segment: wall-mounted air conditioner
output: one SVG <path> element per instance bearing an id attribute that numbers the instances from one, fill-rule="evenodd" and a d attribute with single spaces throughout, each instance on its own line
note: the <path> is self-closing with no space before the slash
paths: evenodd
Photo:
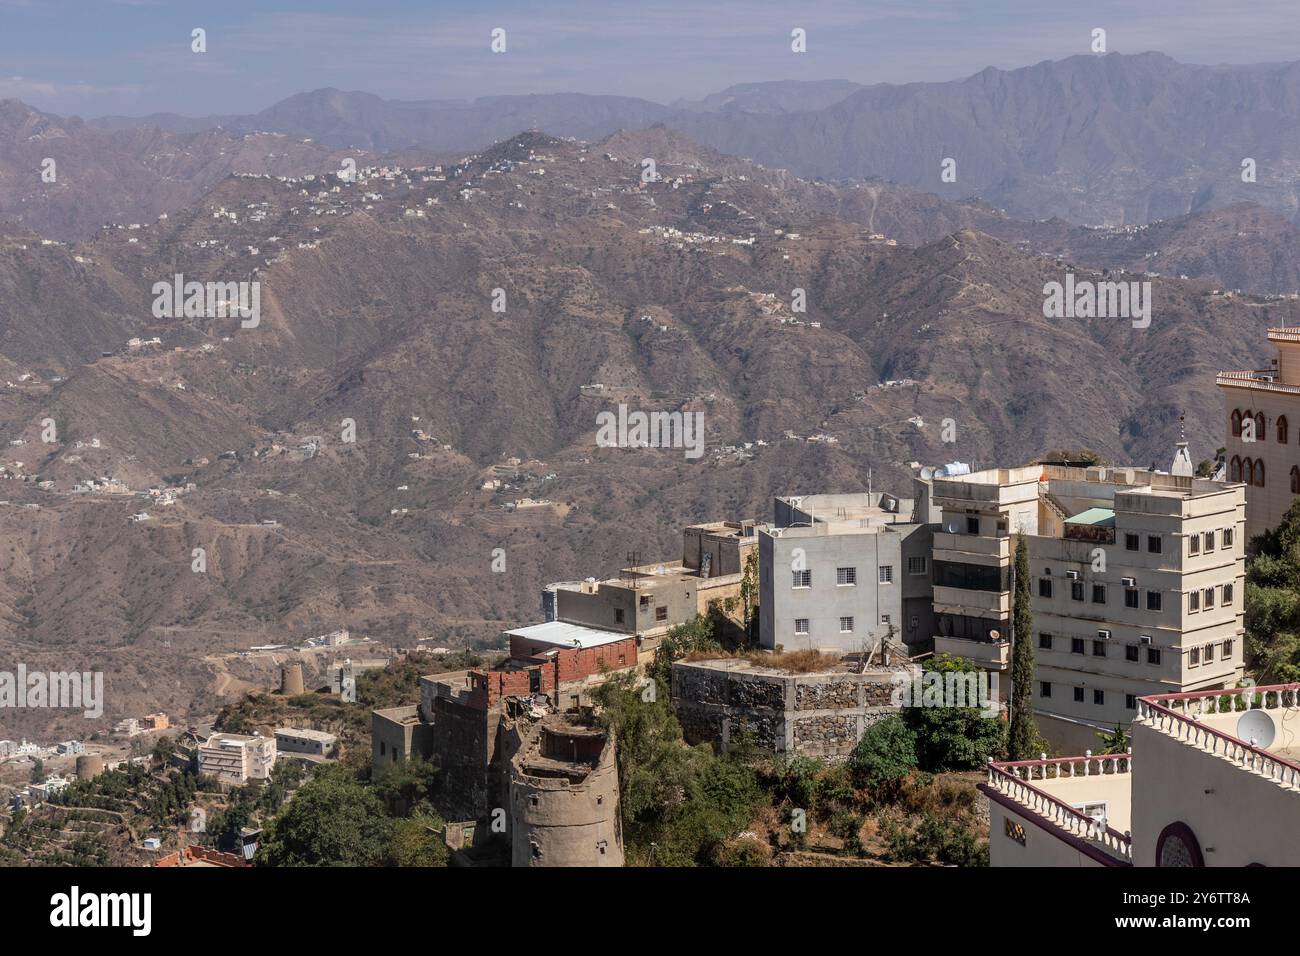
<path id="1" fill-rule="evenodd" d="M 1122 585 L 1127 588 L 1136 587 L 1136 579 L 1132 577 L 1126 577 L 1122 579 Z"/>
<path id="2" fill-rule="evenodd" d="M 1066 576 L 1071 580 L 1078 580 L 1080 576 L 1080 572 L 1077 570 L 1066 570 Z"/>

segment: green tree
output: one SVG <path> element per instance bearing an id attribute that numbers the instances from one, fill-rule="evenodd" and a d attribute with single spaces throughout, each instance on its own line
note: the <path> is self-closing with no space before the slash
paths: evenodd
<path id="1" fill-rule="evenodd" d="M 696 615 L 692 620 L 671 628 L 661 641 L 652 664 L 646 673 L 660 684 L 658 692 L 666 694 L 671 685 L 671 663 L 697 650 L 720 650 L 721 646 L 715 637 L 713 622 L 703 615 Z"/>
<path id="2" fill-rule="evenodd" d="M 1130 750 L 1129 735 L 1125 729 L 1117 724 L 1113 732 L 1097 731 L 1095 735 L 1101 742 L 1101 747 L 1096 751 L 1100 754 L 1121 754 L 1126 753 Z"/>
<path id="3" fill-rule="evenodd" d="M 1014 559 L 1015 580 L 1012 627 L 1013 637 L 1011 671 L 1010 720 L 1008 751 L 1011 760 L 1036 759 L 1046 748 L 1034 720 L 1032 696 L 1035 671 L 1034 648 L 1032 636 L 1033 622 L 1031 607 L 1028 543 L 1024 535 L 1018 535 Z"/>
<path id="4" fill-rule="evenodd" d="M 439 832 L 444 824 L 440 819 L 434 816 L 420 814 L 394 822 L 388 862 L 393 866 L 406 867 L 442 867 L 447 865 L 449 855 L 447 847 Z"/>
<path id="5" fill-rule="evenodd" d="M 33 764 L 30 777 L 31 782 L 37 784 L 44 783 L 46 776 L 43 760 L 36 758 Z"/>
<path id="6" fill-rule="evenodd" d="M 874 788 L 895 783 L 909 774 L 917 767 L 917 736 L 900 716 L 890 715 L 870 726 L 859 741 L 848 761 L 854 783 L 859 786 Z"/>
<path id="7" fill-rule="evenodd" d="M 271 866 L 381 866 L 388 857 L 393 838 L 393 822 L 378 797 L 366 788 L 345 767 L 326 765 L 319 768 L 311 780 L 302 786 L 293 800 L 267 827 L 258 851 L 258 863 Z"/>
<path id="8" fill-rule="evenodd" d="M 904 710 L 903 719 L 915 734 L 918 766 L 931 773 L 983 768 L 989 757 L 1000 755 L 1006 747 L 1006 725 L 999 717 L 986 717 L 978 706 L 912 706 Z M 945 675 L 978 674 L 981 670 L 969 660 L 945 654 L 924 661 L 923 670 Z"/>

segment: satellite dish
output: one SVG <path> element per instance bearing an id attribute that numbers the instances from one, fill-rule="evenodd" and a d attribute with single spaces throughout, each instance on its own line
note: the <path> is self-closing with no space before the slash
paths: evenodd
<path id="1" fill-rule="evenodd" d="M 1266 712 L 1262 710 L 1251 710 L 1243 714 L 1237 723 L 1236 732 L 1238 739 L 1248 742 L 1253 746 L 1262 749 L 1266 749 L 1273 743 L 1276 733 L 1275 725 L 1272 717 Z"/>
<path id="2" fill-rule="evenodd" d="M 934 467 L 926 466 L 921 469 L 920 476 L 923 480 L 930 480 L 934 477 L 935 471 Z"/>

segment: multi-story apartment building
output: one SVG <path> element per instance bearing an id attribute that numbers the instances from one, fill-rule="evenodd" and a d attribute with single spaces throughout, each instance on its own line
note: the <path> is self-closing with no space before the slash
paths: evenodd
<path id="1" fill-rule="evenodd" d="M 1070 757 L 990 764 L 988 779 L 980 788 L 989 800 L 990 861 L 993 866 L 1290 866 L 1300 859 L 1300 744 L 1292 727 L 1300 723 L 1299 684 L 1253 688 L 1251 695 L 1202 691 L 1140 698 L 1131 738 L 1131 754 Z M 1250 695 L 1254 709 L 1239 711 Z"/>
<path id="2" fill-rule="evenodd" d="M 941 514 L 941 529 L 933 535 L 935 650 L 965 657 L 1005 676 L 1010 666 L 1015 534 L 1025 534 L 1029 545 L 1033 634 L 1013 636 L 1034 641 L 1036 664 L 1034 705 L 1040 729 L 1058 749 L 1083 751 L 1095 745 L 1095 732 L 1129 724 L 1136 715 L 1139 696 L 1235 686 L 1243 675 L 1245 488 L 1242 484 L 1123 468 L 1036 465 L 932 479 L 933 499 Z"/>
<path id="3" fill-rule="evenodd" d="M 1229 479 L 1248 485 L 1245 533 L 1249 539 L 1278 524 L 1300 491 L 1300 328 L 1269 328 L 1268 338 L 1277 348 L 1278 356 L 1269 369 L 1219 372 L 1216 381 L 1224 396 L 1227 431 L 1225 442 Z"/>
<path id="4" fill-rule="evenodd" d="M 931 637 L 932 596 L 929 565 L 932 531 L 925 496 L 918 503 L 880 493 L 817 495 L 774 499 L 774 527 L 759 533 L 760 645 L 765 648 L 808 649 L 855 653 L 877 649 L 893 627 L 895 642 L 916 649 L 927 648 Z"/>
<path id="5" fill-rule="evenodd" d="M 251 780 L 269 780 L 277 755 L 275 738 L 219 733 L 213 735 L 198 747 L 198 768 L 200 773 L 210 775 L 223 783 L 242 786 Z"/>

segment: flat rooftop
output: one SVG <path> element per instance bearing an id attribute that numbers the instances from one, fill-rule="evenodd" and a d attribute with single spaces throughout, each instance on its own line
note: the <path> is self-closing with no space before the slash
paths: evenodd
<path id="1" fill-rule="evenodd" d="M 987 493 L 975 490 L 1037 483 L 1048 493 L 1062 492 L 1070 497 L 1092 497 L 1113 499 L 1116 493 L 1145 495 L 1174 499 L 1182 499 L 1223 493 L 1241 483 L 1215 481 L 1208 479 L 1173 475 L 1135 466 L 1096 465 L 1085 468 L 1065 465 L 1038 464 L 1012 468 L 992 468 L 953 477 L 937 477 L 932 480 L 935 498 L 988 497 Z"/>
<path id="2" fill-rule="evenodd" d="M 625 633 L 608 631 L 560 621 L 553 621 L 504 631 L 509 636 L 523 638 L 530 641 L 566 648 L 585 648 L 597 647 L 627 639 L 633 635 Z"/>

